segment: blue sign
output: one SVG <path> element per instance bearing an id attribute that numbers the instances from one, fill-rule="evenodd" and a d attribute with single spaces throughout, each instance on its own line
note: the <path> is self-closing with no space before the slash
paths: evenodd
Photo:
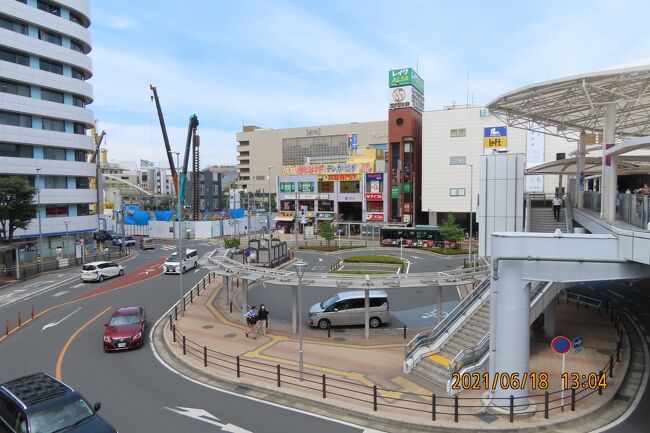
<path id="1" fill-rule="evenodd" d="M 581 352 L 582 350 L 583 342 L 583 338 L 581 337 L 575 337 L 573 341 L 574 352 L 576 353 L 576 354 Z"/>
<path id="2" fill-rule="evenodd" d="M 571 343 L 569 339 L 563 336 L 557 336 L 551 341 L 551 346 L 554 351 L 559 354 L 564 354 L 568 352 L 571 348 Z"/>
<path id="3" fill-rule="evenodd" d="M 383 181 L 383 173 L 367 173 L 366 176 L 366 180 L 367 182 L 374 181 Z"/>
<path id="4" fill-rule="evenodd" d="M 355 150 L 357 147 L 358 142 L 357 141 L 357 135 L 356 133 L 354 134 L 348 134 L 348 147 L 353 150 Z"/>
<path id="5" fill-rule="evenodd" d="M 488 127 L 484 128 L 484 136 L 485 138 L 496 137 L 506 137 L 507 135 L 507 127 L 503 126 L 499 126 L 501 127 Z"/>

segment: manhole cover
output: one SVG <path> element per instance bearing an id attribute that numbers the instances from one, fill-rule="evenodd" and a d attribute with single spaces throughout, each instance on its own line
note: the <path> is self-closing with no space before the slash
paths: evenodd
<path id="1" fill-rule="evenodd" d="M 232 338 L 236 336 L 236 334 L 234 333 L 227 333 L 229 334 L 225 334 L 224 337 L 227 338 Z"/>
<path id="2" fill-rule="evenodd" d="M 342 342 L 340 341 L 346 341 L 346 338 L 342 337 L 336 337 L 331 340 L 336 341 Z"/>
<path id="3" fill-rule="evenodd" d="M 478 413 L 480 414 L 475 414 L 475 418 L 476 417 L 482 421 L 489 424 L 499 419 L 499 416 L 494 414 L 488 413 Z"/>
<path id="4" fill-rule="evenodd" d="M 214 325 L 205 325 L 201 327 L 204 329 L 210 329 L 214 328 Z"/>
<path id="5" fill-rule="evenodd" d="M 238 386 L 235 390 L 235 392 L 242 394 L 246 394 L 251 391 L 251 388 L 243 386 Z"/>

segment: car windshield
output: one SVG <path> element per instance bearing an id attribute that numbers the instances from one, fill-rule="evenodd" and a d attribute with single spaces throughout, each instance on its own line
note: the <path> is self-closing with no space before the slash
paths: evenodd
<path id="1" fill-rule="evenodd" d="M 93 416 L 93 411 L 83 399 L 80 399 L 75 401 L 40 412 L 31 415 L 29 419 L 30 429 L 30 433 L 52 433 L 64 430 L 80 422 L 89 417 Z"/>
<path id="2" fill-rule="evenodd" d="M 139 323 L 139 316 L 137 315 L 123 315 L 119 316 L 113 316 L 110 321 L 110 325 L 114 326 L 118 326 L 135 324 Z"/>
<path id="3" fill-rule="evenodd" d="M 330 298 L 325 301 L 323 301 L 320 305 L 321 308 L 326 309 L 328 308 L 337 302 L 339 299 L 338 295 L 334 295 L 334 296 Z"/>
<path id="4" fill-rule="evenodd" d="M 95 265 L 84 265 L 82 269 L 85 271 L 91 271 L 96 269 Z"/>
<path id="5" fill-rule="evenodd" d="M 168 257 L 167 262 L 179 262 L 178 254 L 176 253 L 174 253 Z"/>

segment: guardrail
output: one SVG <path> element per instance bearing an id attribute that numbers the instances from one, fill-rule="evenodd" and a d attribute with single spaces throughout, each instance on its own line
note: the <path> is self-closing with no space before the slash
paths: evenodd
<path id="1" fill-rule="evenodd" d="M 229 354 L 208 347 L 187 337 L 178 326 L 178 316 L 181 309 L 185 310 L 215 276 L 215 272 L 210 272 L 175 304 L 173 311 L 168 316 L 168 325 L 172 340 L 179 348 L 183 357 L 190 357 L 204 369 L 211 368 L 219 371 L 219 377 L 239 383 L 246 383 L 243 378 L 255 380 L 252 386 L 280 389 L 284 388 L 293 395 L 297 389 L 311 397 L 323 400 L 334 398 L 349 405 L 361 406 L 360 411 L 370 407 L 374 413 L 383 410 L 388 414 L 400 416 L 414 415 L 422 421 L 427 420 L 435 421 L 445 419 L 460 423 L 462 418 L 486 412 L 482 397 L 439 396 L 435 393 L 427 394 L 387 388 L 376 385 L 367 385 L 329 375 L 303 371 L 302 378 L 299 370 L 279 364 L 255 360 Z M 595 376 L 580 382 L 575 388 L 532 394 L 520 399 L 513 396 L 491 400 L 492 404 L 506 410 L 509 422 L 513 424 L 515 414 L 550 419 L 552 414 L 561 414 L 567 409 L 575 413 L 577 404 L 593 395 L 601 396 L 605 387 L 594 386 L 614 376 L 616 363 L 620 362 L 622 343 L 621 318 L 613 309 L 607 309 L 619 332 L 616 350 L 610 353 L 608 360 Z M 515 373 L 507 376 L 509 385 L 520 387 L 527 379 Z M 548 389 L 551 380 L 546 376 L 546 381 L 535 383 L 537 389 Z M 459 378 L 460 387 L 466 383 L 471 386 L 472 376 Z M 564 398 L 564 392 L 568 392 L 568 398 Z"/>

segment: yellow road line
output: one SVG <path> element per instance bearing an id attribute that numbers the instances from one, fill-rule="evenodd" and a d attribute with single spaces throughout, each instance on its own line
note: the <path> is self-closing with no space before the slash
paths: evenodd
<path id="1" fill-rule="evenodd" d="M 399 386 L 402 391 L 409 393 L 427 395 L 427 396 L 431 394 L 431 391 L 413 382 L 402 376 L 398 376 L 391 379 L 392 382 Z"/>
<path id="2" fill-rule="evenodd" d="M 426 357 L 426 359 L 428 359 L 432 361 L 445 367 L 449 366 L 451 362 L 449 359 L 437 354 L 433 354 Z"/>
<path id="3" fill-rule="evenodd" d="M 59 353 L 56 364 L 55 372 L 55 376 L 58 380 L 62 380 L 62 375 L 61 371 L 62 367 L 62 363 L 66 353 L 70 346 L 73 341 L 77 336 L 80 333 L 89 325 L 98 318 L 109 310 L 111 306 L 107 307 L 91 319 L 85 323 L 71 335 Z"/>

